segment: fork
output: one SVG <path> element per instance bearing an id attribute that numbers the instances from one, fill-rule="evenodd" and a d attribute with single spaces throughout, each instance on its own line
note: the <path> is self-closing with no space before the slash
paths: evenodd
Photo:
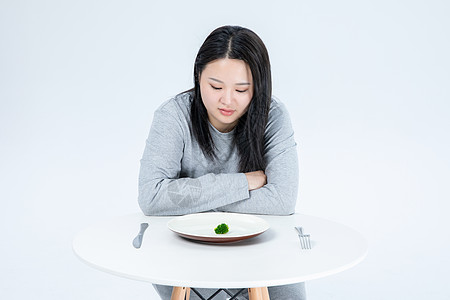
<path id="1" fill-rule="evenodd" d="M 295 229 L 297 230 L 301 245 L 302 249 L 311 249 L 310 235 L 308 234 L 304 234 L 303 232 L 303 228 L 301 227 L 296 226 Z"/>

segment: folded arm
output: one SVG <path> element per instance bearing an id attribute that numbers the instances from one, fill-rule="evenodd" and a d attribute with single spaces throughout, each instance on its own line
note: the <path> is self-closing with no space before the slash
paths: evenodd
<path id="1" fill-rule="evenodd" d="M 219 210 L 233 212 L 262 214 L 287 215 L 294 213 L 297 200 L 299 175 L 297 150 L 292 127 L 289 117 L 284 105 L 278 103 L 278 106 L 274 110 L 267 126 L 265 138 L 265 157 L 267 166 L 264 171 L 267 177 L 267 184 L 260 188 L 250 191 L 250 198 L 246 200 L 233 203 L 219 208 Z"/>
<path id="2" fill-rule="evenodd" d="M 249 197 L 248 184 L 244 173 L 222 174 L 209 173 L 196 178 L 180 177 L 185 135 L 190 133 L 183 132 L 184 127 L 180 125 L 180 121 L 169 113 L 161 111 L 156 111 L 154 118 L 141 162 L 139 178 L 139 194 L 138 201 L 142 211 L 147 215 L 179 215 L 207 211 L 245 199 Z"/>

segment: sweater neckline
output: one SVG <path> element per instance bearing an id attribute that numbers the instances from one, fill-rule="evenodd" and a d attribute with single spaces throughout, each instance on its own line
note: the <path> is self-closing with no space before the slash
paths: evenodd
<path id="1" fill-rule="evenodd" d="M 232 139 L 234 135 L 235 128 L 228 132 L 221 132 L 216 128 L 208 121 L 210 129 L 214 135 L 219 136 L 223 138 Z"/>

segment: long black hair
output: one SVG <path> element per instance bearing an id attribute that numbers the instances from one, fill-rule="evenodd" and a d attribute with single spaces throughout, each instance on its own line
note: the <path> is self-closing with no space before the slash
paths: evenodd
<path id="1" fill-rule="evenodd" d="M 266 166 L 264 156 L 264 134 L 267 123 L 272 93 L 271 74 L 270 62 L 267 50 L 261 39 L 251 30 L 238 26 L 224 26 L 216 29 L 208 36 L 198 51 L 194 66 L 194 86 L 192 90 L 191 114 L 192 130 L 204 154 L 211 159 L 215 159 L 215 148 L 209 128 L 207 111 L 201 98 L 200 87 L 200 75 L 208 63 L 220 58 L 238 59 L 247 63 L 251 71 L 253 80 L 253 95 L 247 111 L 239 120 L 234 133 L 234 141 L 237 146 L 240 157 L 239 172 L 247 172 L 259 170 L 264 170 Z"/>

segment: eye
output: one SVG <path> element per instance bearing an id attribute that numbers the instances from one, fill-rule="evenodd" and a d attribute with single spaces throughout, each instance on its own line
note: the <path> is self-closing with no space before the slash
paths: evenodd
<path id="1" fill-rule="evenodd" d="M 210 86 L 215 90 L 220 90 L 223 88 L 219 87 L 216 87 L 212 85 Z"/>
<path id="2" fill-rule="evenodd" d="M 247 89 L 245 90 L 235 90 L 240 93 L 244 93 L 248 91 Z"/>

